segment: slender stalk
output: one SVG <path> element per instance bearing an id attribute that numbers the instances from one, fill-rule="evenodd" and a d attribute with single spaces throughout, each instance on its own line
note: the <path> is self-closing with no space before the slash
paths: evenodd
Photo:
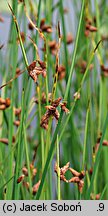
<path id="1" fill-rule="evenodd" d="M 22 132 L 23 130 L 24 114 L 25 110 L 24 109 L 24 90 L 22 93 L 22 107 L 21 118 L 19 132 L 18 141 L 17 152 L 16 163 L 15 172 L 14 187 L 14 199 L 18 200 L 20 197 L 19 192 L 20 194 L 20 186 L 22 185 L 18 184 L 17 185 L 17 180 L 21 173 L 22 162 L 23 152 L 24 154 L 23 149 L 24 151 L 23 144 L 23 136 Z"/>
<path id="2" fill-rule="evenodd" d="M 90 184 L 90 186 L 87 192 L 86 199 L 90 199 L 90 194 L 92 190 L 93 186 L 93 184 L 96 172 L 98 168 L 100 157 L 101 152 L 102 148 L 102 145 L 105 134 L 107 128 L 108 122 L 108 112 L 107 114 L 104 125 L 102 133 L 102 137 L 101 138 L 99 147 L 96 157 L 94 167 L 92 176 Z"/>
<path id="3" fill-rule="evenodd" d="M 68 80 L 69 71 L 68 60 L 68 53 L 66 39 L 66 27 L 64 17 L 63 5 L 63 1 L 61 0 L 60 1 L 60 10 L 62 21 L 63 31 L 64 45 L 65 59 L 66 73 L 66 84 Z"/>
<path id="4" fill-rule="evenodd" d="M 87 133 L 88 125 L 89 113 L 90 109 L 90 105 L 89 103 L 87 110 L 86 118 L 85 129 L 84 140 L 83 153 L 83 157 L 82 166 L 82 170 L 84 170 L 86 157 L 86 147 L 87 143 L 86 145 L 87 141 Z"/>
<path id="5" fill-rule="evenodd" d="M 82 0 L 82 6 L 80 15 L 78 27 L 77 32 L 75 44 L 74 51 L 72 58 L 71 68 L 70 69 L 69 76 L 66 88 L 65 97 L 64 95 L 64 100 L 66 100 L 67 99 L 70 87 L 72 78 L 74 66 L 75 65 L 75 61 L 77 50 L 79 37 L 80 33 L 82 20 L 84 11 L 85 0 Z"/>
<path id="6" fill-rule="evenodd" d="M 29 181 L 30 187 L 30 199 L 34 198 L 32 196 L 32 178 L 30 169 L 30 165 L 29 154 L 28 146 L 26 133 L 26 129 L 24 124 L 23 123 L 24 131 L 24 139 L 25 151 L 27 164 L 28 174 Z"/>
<path id="7" fill-rule="evenodd" d="M 10 156 L 9 160 L 8 175 L 8 179 L 12 177 L 13 173 L 13 159 L 12 142 L 12 138 L 14 130 L 13 127 L 13 112 L 14 96 L 14 92 L 15 84 L 13 81 L 12 85 L 11 98 L 11 105 L 9 119 L 9 148 Z M 16 72 L 17 61 L 17 57 L 18 49 L 16 41 L 17 34 L 15 29 L 14 28 L 14 22 L 12 26 L 13 32 L 13 40 L 12 51 L 13 55 L 12 55 L 13 71 L 13 78 Z M 12 192 L 13 188 L 12 183 L 13 183 L 12 181 L 8 183 L 7 190 L 6 199 L 10 199 L 11 201 L 12 197 Z M 15 14 L 17 15 L 17 1 L 13 2 L 13 9 Z"/>
<path id="8" fill-rule="evenodd" d="M 58 186 L 58 200 L 62 199 L 61 198 L 60 184 L 60 174 L 59 161 L 60 154 L 59 153 L 59 145 L 58 134 L 57 137 L 57 160 L 58 174 L 57 180 Z"/>

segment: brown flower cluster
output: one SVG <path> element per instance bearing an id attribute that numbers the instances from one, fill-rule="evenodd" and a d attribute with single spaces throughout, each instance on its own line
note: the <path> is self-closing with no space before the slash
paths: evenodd
<path id="1" fill-rule="evenodd" d="M 66 74 L 66 70 L 65 66 L 61 65 L 59 65 L 58 68 L 58 80 L 62 80 L 65 76 Z"/>
<path id="2" fill-rule="evenodd" d="M 66 107 L 66 102 L 62 103 L 60 103 L 60 102 L 62 98 L 60 96 L 59 98 L 55 100 L 52 102 L 51 101 L 51 105 L 46 106 L 47 111 L 46 112 L 41 119 L 41 121 L 40 126 L 47 130 L 48 128 L 49 118 L 52 117 L 56 119 L 58 121 L 60 115 L 57 109 L 57 108 L 60 104 L 62 110 L 66 113 L 70 112 L 69 111 Z"/>
<path id="3" fill-rule="evenodd" d="M 79 92 L 75 92 L 74 95 L 73 95 L 75 100 L 79 100 L 80 98 L 80 93 Z"/>
<path id="4" fill-rule="evenodd" d="M 0 97 L 0 110 L 5 110 L 6 109 L 10 106 L 11 102 L 10 98 L 8 98 L 4 99 Z"/>
<path id="5" fill-rule="evenodd" d="M 49 25 L 45 24 L 45 20 L 46 21 L 44 17 L 42 20 L 41 18 L 40 25 L 40 29 L 44 32 L 48 33 L 52 33 L 52 27 Z"/>
<path id="6" fill-rule="evenodd" d="M 60 103 L 61 110 L 67 114 L 68 112 L 69 114 L 69 109 L 67 109 L 66 104 L 67 106 L 67 102 L 65 101 L 62 103 Z"/>
<path id="7" fill-rule="evenodd" d="M 34 28 L 32 24 L 29 22 L 28 25 L 28 29 L 31 31 L 33 31 Z"/>
<path id="8" fill-rule="evenodd" d="M 69 170 L 70 162 L 67 163 L 67 164 L 60 168 L 58 166 L 56 162 L 54 169 L 54 170 L 57 174 L 58 176 L 59 174 L 60 172 L 60 180 L 64 181 L 64 182 L 68 183 L 68 181 L 65 176 L 65 173 Z"/>
<path id="9" fill-rule="evenodd" d="M 82 192 L 84 185 L 84 181 L 83 179 L 85 175 L 85 172 L 84 171 L 78 172 L 72 168 L 68 166 L 70 166 L 70 165 L 69 161 L 66 165 L 61 168 L 58 167 L 56 163 L 55 166 L 54 170 L 57 174 L 58 176 L 59 174 L 60 173 L 60 180 L 61 180 L 67 183 L 77 183 L 79 192 L 82 193 Z M 70 171 L 71 172 L 73 176 L 72 178 L 68 180 L 66 179 L 65 175 L 67 171 Z M 60 172 L 59 171 L 60 169 Z"/>
<path id="10" fill-rule="evenodd" d="M 19 75 L 21 73 L 21 69 L 20 68 L 16 68 L 16 75 Z"/>
<path id="11" fill-rule="evenodd" d="M 68 33 L 66 38 L 66 42 L 68 46 L 69 45 L 72 43 L 73 43 L 74 40 L 73 37 L 71 33 Z"/>
<path id="12" fill-rule="evenodd" d="M 58 47 L 58 43 L 54 40 L 50 41 L 49 41 L 48 45 L 51 53 L 52 55 L 56 55 Z M 71 44 L 73 41 L 73 37 L 71 33 L 69 33 L 66 38 L 66 41 L 67 45 Z M 44 49 L 41 50 L 46 51 Z"/>
<path id="13" fill-rule="evenodd" d="M 47 110 L 43 117 L 42 116 L 40 126 L 44 128 L 44 129 L 48 129 L 48 125 L 49 119 L 51 116 L 55 118 L 57 121 L 59 118 L 59 113 L 57 109 L 56 109 L 60 103 L 61 99 L 61 97 L 59 97 L 59 98 L 55 100 L 55 101 L 50 104 L 52 105 L 46 106 L 46 108 Z"/>
<path id="14" fill-rule="evenodd" d="M 77 65 L 80 69 L 80 71 L 83 75 L 85 73 L 87 66 L 87 62 L 84 60 L 80 60 Z M 89 68 L 90 72 L 93 68 L 94 67 L 93 64 L 90 64 Z"/>
<path id="15" fill-rule="evenodd" d="M 22 175 L 18 177 L 20 178 L 17 179 L 17 184 L 21 183 L 22 181 L 23 186 L 26 187 L 27 190 L 31 189 L 30 188 L 29 182 L 25 180 L 27 179 L 24 178 L 28 177 L 28 169 L 24 166 L 22 169 Z M 35 166 L 31 163 L 30 166 L 31 176 L 32 180 L 33 180 L 37 173 L 37 169 L 33 167 Z M 40 184 L 40 180 L 35 184 L 33 185 L 32 190 L 33 195 L 35 195 L 37 192 Z"/>
<path id="16" fill-rule="evenodd" d="M 96 194 L 91 193 L 90 197 L 92 201 L 93 200 L 100 200 L 101 193 L 100 195 L 100 193 L 95 195 Z"/>
<path id="17" fill-rule="evenodd" d="M 28 66 L 28 70 L 29 76 L 35 81 L 33 82 L 37 82 L 37 79 L 40 74 L 42 74 L 42 75 L 45 79 L 46 75 L 46 63 L 42 61 L 38 60 L 34 61 Z M 40 66 L 36 66 L 36 63 L 40 64 L 38 65 Z"/>
<path id="18" fill-rule="evenodd" d="M 100 134 L 100 135 L 97 139 L 97 141 L 94 147 L 93 146 L 93 151 L 94 157 L 98 151 L 99 147 L 102 134 Z M 108 140 L 103 140 L 102 146 L 106 146 L 107 148 L 108 144 Z"/>
<path id="19" fill-rule="evenodd" d="M 0 142 L 1 142 L 6 145 L 10 144 L 9 143 L 9 142 L 8 138 L 0 138 Z M 16 143 L 15 142 L 16 139 L 14 135 L 12 138 L 12 143 Z"/>
<path id="20" fill-rule="evenodd" d="M 51 53 L 52 55 L 56 55 L 58 47 L 58 45 L 56 41 L 54 39 L 53 41 L 49 41 L 48 45 Z"/>
<path id="21" fill-rule="evenodd" d="M 90 32 L 97 32 L 97 28 L 96 27 L 92 25 L 92 21 L 90 19 L 86 18 L 85 23 L 86 21 L 85 28 L 85 35 L 87 38 L 90 34 Z"/>
<path id="22" fill-rule="evenodd" d="M 101 68 L 101 69 L 103 73 L 102 74 L 106 77 L 108 77 L 108 67 L 105 67 L 102 63 Z"/>
<path id="23" fill-rule="evenodd" d="M 58 47 L 58 43 L 54 40 L 50 41 L 49 40 L 48 45 L 49 49 L 52 55 L 56 56 Z M 46 48 L 44 47 L 40 49 L 44 52 L 46 52 Z"/>
<path id="24" fill-rule="evenodd" d="M 46 96 L 45 92 L 42 92 L 41 100 L 41 104 L 46 104 L 47 100 L 46 102 Z M 48 101 L 50 104 L 51 100 L 51 95 L 53 94 L 49 93 L 48 94 Z M 38 98 L 35 98 L 34 101 L 37 105 L 38 103 Z"/>
<path id="25" fill-rule="evenodd" d="M 14 112 L 17 119 L 14 121 L 14 125 L 19 126 L 20 124 L 20 118 L 21 112 L 21 108 L 14 108 Z"/>

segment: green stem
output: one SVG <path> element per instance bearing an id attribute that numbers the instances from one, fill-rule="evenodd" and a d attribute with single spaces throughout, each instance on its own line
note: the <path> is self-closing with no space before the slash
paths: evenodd
<path id="1" fill-rule="evenodd" d="M 86 152 L 86 147 L 87 143 L 86 145 L 87 141 L 87 135 L 88 123 L 89 115 L 90 107 L 90 103 L 88 106 L 86 117 L 85 129 L 84 140 L 83 153 L 83 158 L 82 165 L 82 169 L 83 171 L 85 166 Z"/>
<path id="2" fill-rule="evenodd" d="M 90 186 L 87 192 L 86 199 L 90 199 L 90 194 L 92 190 L 93 186 L 93 184 L 98 167 L 100 158 L 100 156 L 102 148 L 103 141 L 107 127 L 108 123 L 108 112 L 107 114 L 104 125 L 102 135 L 100 142 L 99 148 L 97 153 L 95 162 L 93 171 L 91 179 Z"/>
<path id="3" fill-rule="evenodd" d="M 58 174 L 57 180 L 58 184 L 58 200 L 62 199 L 61 198 L 60 184 L 60 174 L 59 161 L 59 145 L 58 134 L 57 137 L 57 160 Z"/>
<path id="4" fill-rule="evenodd" d="M 74 51 L 72 59 L 72 63 L 71 66 L 68 80 L 65 94 L 64 99 L 65 101 L 67 99 L 71 83 L 73 72 L 74 67 L 75 63 L 75 61 L 77 50 L 79 38 L 81 27 L 82 20 L 84 11 L 85 1 L 86 0 L 82 0 L 82 6 L 80 15 L 78 27 L 77 32 L 75 44 Z"/>

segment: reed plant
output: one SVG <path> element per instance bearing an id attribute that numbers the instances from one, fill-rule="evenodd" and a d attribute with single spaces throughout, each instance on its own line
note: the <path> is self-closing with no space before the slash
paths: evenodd
<path id="1" fill-rule="evenodd" d="M 107 91 L 108 87 L 107 80 L 108 75 L 107 60 L 108 33 L 107 30 L 107 12 L 108 4 L 107 0 L 98 2 L 98 0 L 93 1 L 81 0 L 82 1 L 61 0 L 56 1 L 52 0 L 43 1 L 39 0 L 18 0 L 7 3 L 8 13 L 11 18 L 10 23 L 10 28 L 8 34 L 8 40 L 5 42 L 0 39 L 0 142 L 0 200 L 25 200 L 29 199 L 34 200 L 38 199 L 49 200 L 56 199 L 60 200 L 67 199 L 73 200 L 82 199 L 90 199 L 94 200 L 99 199 L 108 199 L 108 176 L 107 172 L 108 156 L 108 132 Z M 5 16 L 0 15 L 0 26 L 5 25 Z"/>

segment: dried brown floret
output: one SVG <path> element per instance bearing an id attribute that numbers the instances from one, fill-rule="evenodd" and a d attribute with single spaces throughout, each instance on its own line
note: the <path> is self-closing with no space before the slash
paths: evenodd
<path id="1" fill-rule="evenodd" d="M 45 114 L 42 116 L 40 126 L 44 128 L 44 129 L 48 129 L 48 124 L 50 116 L 54 117 L 57 121 L 59 118 L 59 113 L 57 109 L 55 109 L 59 106 L 61 99 L 61 97 L 57 98 L 59 99 L 54 100 L 51 104 L 52 105 L 46 106 L 46 108 L 47 110 Z"/>
<path id="2" fill-rule="evenodd" d="M 74 176 L 75 177 L 73 177 L 68 181 L 70 182 L 77 183 L 79 192 L 82 193 L 82 192 L 84 185 L 84 181 L 82 179 L 84 178 L 85 174 L 84 170 L 83 172 L 82 170 L 80 173 L 73 169 L 74 168 L 69 168 L 69 169 Z"/>
<path id="3" fill-rule="evenodd" d="M 6 98 L 5 103 L 7 108 L 8 107 L 9 107 L 11 103 L 11 102 L 10 98 Z"/>
<path id="4" fill-rule="evenodd" d="M 23 185 L 28 191 L 30 186 L 29 182 L 23 181 Z"/>
<path id="5" fill-rule="evenodd" d="M 52 27 L 49 25 L 45 24 L 45 19 L 43 18 L 40 23 L 40 29 L 44 32 L 48 33 L 52 33 Z"/>
<path id="6" fill-rule="evenodd" d="M 26 175 L 22 175 L 17 179 L 17 183 L 18 183 L 22 182 L 25 176 Z"/>
<path id="7" fill-rule="evenodd" d="M 18 127 L 20 124 L 20 120 L 15 120 L 14 123 L 14 125 Z"/>
<path id="8" fill-rule="evenodd" d="M 101 68 L 102 71 L 104 76 L 107 77 L 108 75 L 108 67 L 105 67 L 102 63 Z"/>
<path id="9" fill-rule="evenodd" d="M 79 92 L 75 92 L 74 94 L 74 98 L 75 100 L 79 100 L 80 98 L 80 93 Z"/>
<path id="10" fill-rule="evenodd" d="M 95 199 L 98 200 L 100 199 L 100 195 L 102 194 L 98 193 L 100 194 L 96 194 Z"/>
<path id="11" fill-rule="evenodd" d="M 45 18 L 42 18 L 40 22 L 40 29 L 45 23 Z"/>
<path id="12" fill-rule="evenodd" d="M 53 41 L 49 41 L 49 43 L 48 44 L 50 49 L 54 49 L 57 48 L 57 43 L 54 39 Z"/>
<path id="13" fill-rule="evenodd" d="M 6 138 L 0 138 L 0 142 L 1 142 L 7 145 L 9 144 L 9 140 Z M 14 135 L 12 138 L 12 142 L 14 143 L 16 139 Z"/>
<path id="14" fill-rule="evenodd" d="M 0 110 L 4 110 L 9 107 L 11 103 L 10 98 L 8 98 L 4 99 L 0 97 Z"/>
<path id="15" fill-rule="evenodd" d="M 93 153 L 96 154 L 99 148 L 99 144 L 101 143 L 96 143 L 93 149 Z"/>
<path id="16" fill-rule="evenodd" d="M 87 38 L 88 36 L 89 38 L 90 32 L 89 30 L 85 30 L 84 34 Z"/>
<path id="17" fill-rule="evenodd" d="M 87 24 L 91 25 L 92 24 L 92 20 L 90 18 L 86 17 L 85 20 Z"/>
<path id="18" fill-rule="evenodd" d="M 44 32 L 48 33 L 52 33 L 52 27 L 49 25 L 46 25 L 42 26 L 41 30 Z"/>
<path id="19" fill-rule="evenodd" d="M 28 29 L 32 31 L 33 31 L 34 28 L 32 24 L 29 22 L 28 25 Z"/>
<path id="20" fill-rule="evenodd" d="M 66 162 L 68 163 L 62 167 L 61 170 L 62 174 L 64 174 L 69 170 L 70 162 Z"/>
<path id="21" fill-rule="evenodd" d="M 60 103 L 61 108 L 65 113 L 69 113 L 69 109 L 67 109 L 66 104 L 67 106 L 67 102 L 62 102 L 64 103 Z"/>
<path id="22" fill-rule="evenodd" d="M 58 176 L 59 173 L 59 169 L 60 171 L 60 180 L 61 180 L 68 183 L 68 181 L 65 176 L 65 174 L 68 170 L 70 165 L 69 161 L 66 165 L 61 168 L 58 167 L 57 162 L 55 165 L 54 170 L 57 174 Z"/>
<path id="23" fill-rule="evenodd" d="M 96 27 L 89 24 L 86 24 L 86 30 L 89 30 L 91 32 L 96 32 L 97 30 L 97 28 Z"/>
<path id="24" fill-rule="evenodd" d="M 71 33 L 68 33 L 66 40 L 66 42 L 68 45 L 72 43 L 73 43 L 73 37 Z"/>
<path id="25" fill-rule="evenodd" d="M 21 72 L 20 68 L 16 68 L 16 73 L 17 75 L 21 73 Z"/>
<path id="26" fill-rule="evenodd" d="M 4 99 L 0 97 L 0 105 L 5 104 L 5 99 Z"/>
<path id="27" fill-rule="evenodd" d="M 53 115 L 58 122 L 58 120 L 60 115 L 57 109 L 56 109 L 54 113 L 53 114 Z"/>
<path id="28" fill-rule="evenodd" d="M 78 178 L 80 179 L 84 178 L 85 174 L 85 172 L 83 171 L 79 172 L 70 167 L 69 168 L 70 172 L 76 177 L 80 177 Z"/>
<path id="29" fill-rule="evenodd" d="M 33 186 L 32 191 L 32 192 L 34 196 L 37 192 L 39 188 L 41 180 L 40 182 L 40 180 Z"/>
<path id="30" fill-rule="evenodd" d="M 85 23 L 86 21 L 85 28 L 85 35 L 87 38 L 90 34 L 90 32 L 97 32 L 98 29 L 96 27 L 92 25 L 92 21 L 88 18 L 86 16 Z"/>
<path id="31" fill-rule="evenodd" d="M 37 169 L 35 167 L 32 171 L 32 176 L 35 177 L 37 173 Z"/>
<path id="32" fill-rule="evenodd" d="M 70 183 L 79 183 L 80 181 L 79 177 L 73 177 L 69 180 L 67 181 Z"/>
<path id="33" fill-rule="evenodd" d="M 58 99 L 54 100 L 51 104 L 51 106 L 55 107 L 56 109 L 58 107 L 62 98 L 60 96 Z"/>
<path id="34" fill-rule="evenodd" d="M 25 167 L 24 168 L 23 166 L 22 171 L 25 176 L 28 176 L 28 169 Z"/>
<path id="35" fill-rule="evenodd" d="M 72 168 L 68 166 L 70 166 L 70 165 L 69 161 L 64 167 L 60 168 L 57 166 L 57 162 L 55 165 L 54 170 L 57 174 L 58 176 L 60 173 L 60 180 L 61 180 L 68 183 L 77 183 L 79 192 L 82 193 L 83 187 L 84 187 L 84 183 L 83 179 L 85 175 L 85 172 L 84 171 L 78 172 Z M 68 170 L 72 173 L 73 177 L 68 180 L 66 179 L 65 174 Z"/>
<path id="36" fill-rule="evenodd" d="M 52 54 L 52 55 L 56 55 L 58 46 L 57 42 L 54 40 L 53 41 L 49 41 L 48 46 L 49 44 L 49 48 Z"/>
<path id="37" fill-rule="evenodd" d="M 82 180 L 80 180 L 78 184 L 78 189 L 80 193 L 82 193 L 84 185 L 84 181 Z"/>
<path id="38" fill-rule="evenodd" d="M 4 144 L 8 145 L 9 141 L 7 138 L 0 138 L 0 142 L 4 143 Z"/>
<path id="39" fill-rule="evenodd" d="M 95 195 L 96 194 L 91 193 L 90 196 L 91 200 L 99 200 L 100 198 L 101 193 L 100 195 L 100 193 Z"/>
<path id="40" fill-rule="evenodd" d="M 43 115 L 45 116 L 42 116 L 40 126 L 47 130 L 48 128 L 49 117 L 48 112 Z"/>
<path id="41" fill-rule="evenodd" d="M 77 64 L 80 69 L 80 71 L 83 75 L 85 73 L 87 66 L 87 62 L 84 60 L 80 60 L 78 64 Z M 90 64 L 89 68 L 90 72 L 93 68 L 93 64 Z"/>
<path id="42" fill-rule="evenodd" d="M 103 35 L 101 36 L 102 40 L 103 41 L 104 41 L 108 40 L 108 35 Z"/>
<path id="43" fill-rule="evenodd" d="M 68 13 L 69 11 L 69 9 L 68 8 L 64 8 L 63 10 L 64 14 Z"/>
<path id="44" fill-rule="evenodd" d="M 108 146 L 108 140 L 103 140 L 103 146 Z"/>
<path id="45" fill-rule="evenodd" d="M 5 104 L 1 104 L 3 105 L 0 105 L 0 110 L 5 110 L 6 109 L 6 105 Z"/>
<path id="46" fill-rule="evenodd" d="M 91 167 L 89 171 L 89 173 L 91 176 L 93 172 L 93 168 Z"/>
<path id="47" fill-rule="evenodd" d="M 46 104 L 46 96 L 45 92 L 42 92 L 41 102 L 42 104 Z M 53 94 L 49 93 L 48 94 L 48 102 L 51 102 L 51 95 Z M 35 101 L 38 105 L 38 99 L 36 99 L 38 98 L 34 99 L 34 103 Z"/>
<path id="48" fill-rule="evenodd" d="M 21 113 L 21 108 L 14 108 L 14 111 L 15 115 L 19 117 Z"/>
<path id="49" fill-rule="evenodd" d="M 28 72 L 30 76 L 34 81 L 35 82 L 37 82 L 37 79 L 40 74 L 42 74 L 42 75 L 45 79 L 46 75 L 46 66 L 45 62 L 38 60 L 34 61 L 28 66 Z M 40 66 L 36 66 L 36 65 L 37 61 Z"/>
<path id="50" fill-rule="evenodd" d="M 66 70 L 65 66 L 61 65 L 59 65 L 58 68 L 58 80 L 62 80 L 65 76 L 66 74 Z"/>
<path id="51" fill-rule="evenodd" d="M 34 167 L 33 160 L 32 163 L 30 164 L 31 173 L 33 178 L 36 174 L 37 173 L 37 169 Z M 33 159 L 34 160 L 34 159 Z"/>

